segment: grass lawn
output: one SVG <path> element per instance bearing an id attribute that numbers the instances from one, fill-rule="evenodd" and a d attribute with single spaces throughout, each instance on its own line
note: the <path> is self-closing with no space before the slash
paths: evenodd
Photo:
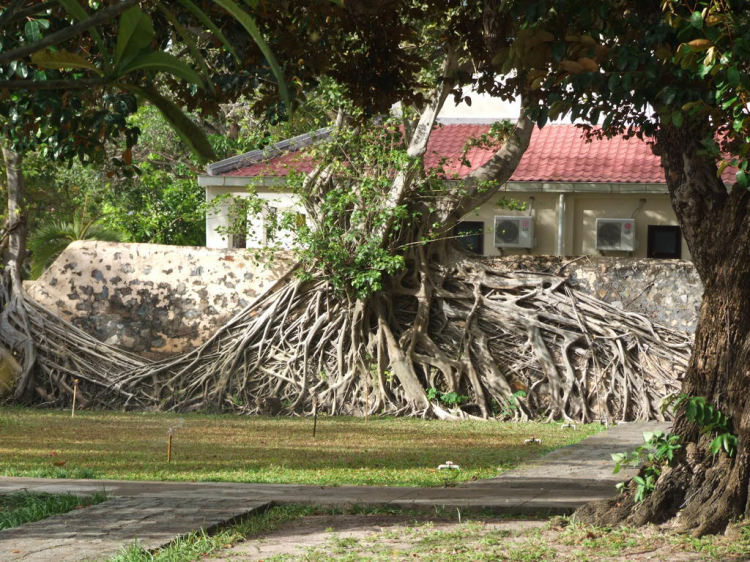
<path id="1" fill-rule="evenodd" d="M 106 494 L 98 493 L 91 496 L 79 496 L 72 494 L 62 494 L 58 495 L 22 492 L 8 494 L 0 494 L 0 531 L 27 523 L 41 520 L 51 516 L 68 512 L 77 509 L 100 503 L 106 500 Z"/>
<path id="2" fill-rule="evenodd" d="M 437 465 L 449 460 L 460 465 L 457 481 L 487 478 L 592 435 L 603 429 L 597 424 L 562 430 L 559 424 L 479 422 L 447 422 L 397 418 L 370 418 L 369 423 L 360 418 L 319 417 L 316 440 L 312 438 L 312 418 L 267 418 L 225 415 L 183 415 L 109 412 L 79 412 L 71 419 L 70 412 L 0 407 L 0 475 L 71 478 L 104 478 L 142 480 L 218 481 L 335 485 L 439 486 L 445 484 L 446 471 L 437 471 Z M 173 427 L 173 462 L 166 463 L 167 431 Z M 542 440 L 542 445 L 525 445 L 522 441 L 533 436 Z"/>

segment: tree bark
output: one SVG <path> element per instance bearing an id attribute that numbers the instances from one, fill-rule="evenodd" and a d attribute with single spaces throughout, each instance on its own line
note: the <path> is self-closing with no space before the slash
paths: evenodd
<path id="1" fill-rule="evenodd" d="M 24 193 L 24 183 L 21 165 L 22 160 L 19 154 L 4 147 L 2 151 L 6 169 L 7 197 L 7 214 L 8 247 L 4 262 L 6 266 L 13 264 L 17 270 L 21 267 L 26 255 L 26 243 L 27 227 L 25 214 L 23 209 Z"/>
<path id="2" fill-rule="evenodd" d="M 750 384 L 750 192 L 737 186 L 728 190 L 718 177 L 716 163 L 704 153 L 700 141 L 707 131 L 664 127 L 657 137 L 655 152 L 661 155 L 672 203 L 705 291 L 695 338 L 694 349 L 681 391 L 690 396 L 701 396 L 731 419 L 739 444 L 737 454 L 731 459 L 723 451 L 714 457 L 707 451 L 711 436 L 702 434 L 700 428 L 685 416 L 684 411 L 678 412 L 672 432 L 682 436 L 683 446 L 674 465 L 664 470 L 652 495 L 638 506 L 629 499 L 620 499 L 584 508 L 579 515 L 583 520 L 603 524 L 613 524 L 625 521 L 629 524 L 659 523 L 675 517 L 681 527 L 698 535 L 723 531 L 731 521 L 750 514 L 748 499 L 750 448 L 750 401 L 746 398 Z"/>
<path id="3" fill-rule="evenodd" d="M 3 333 L 3 342 L 17 358 L 21 367 L 15 385 L 14 398 L 18 401 L 25 401 L 29 398 L 33 383 L 33 374 L 36 361 L 36 350 L 23 301 L 24 297 L 21 276 L 21 268 L 26 256 L 27 225 L 24 209 L 24 185 L 21 155 L 4 146 L 2 150 L 6 168 L 8 202 L 7 209 L 8 215 L 6 219 L 8 236 L 7 248 L 3 257 L 3 281 L 1 289 L 0 302 L 2 309 L 0 313 L 0 327 Z"/>

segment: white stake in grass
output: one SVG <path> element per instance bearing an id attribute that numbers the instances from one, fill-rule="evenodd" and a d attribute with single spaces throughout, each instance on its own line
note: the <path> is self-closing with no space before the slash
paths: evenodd
<path id="1" fill-rule="evenodd" d="M 78 380 L 77 378 L 73 380 L 73 393 L 72 406 L 71 417 L 75 417 L 76 404 L 78 387 L 79 379 Z"/>

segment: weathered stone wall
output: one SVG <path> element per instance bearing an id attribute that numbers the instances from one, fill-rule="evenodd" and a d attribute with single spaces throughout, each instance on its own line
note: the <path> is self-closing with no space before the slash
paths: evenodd
<path id="1" fill-rule="evenodd" d="M 248 250 L 215 249 L 141 244 L 123 244 L 85 241 L 73 243 L 28 291 L 32 297 L 100 340 L 150 357 L 187 351 L 205 341 L 218 327 L 251 302 L 253 298 L 280 277 L 290 264 L 283 256 L 270 265 L 257 264 Z M 498 269 L 558 272 L 561 267 L 579 289 L 620 307 L 639 312 L 660 323 L 682 330 L 694 331 L 703 289 L 692 264 L 686 261 L 615 258 L 570 258 L 509 256 L 485 259 L 486 263 Z"/>
<path id="2" fill-rule="evenodd" d="M 71 244 L 47 271 L 26 289 L 33 298 L 98 339 L 137 353 L 158 356 L 186 351 L 205 341 L 215 330 L 248 304 L 286 271 L 289 263 L 282 258 L 271 264 L 257 264 L 248 250 L 216 249 L 159 245 L 80 241 Z"/>
<path id="3" fill-rule="evenodd" d="M 621 308 L 643 314 L 653 321 L 677 329 L 694 332 L 703 295 L 703 286 L 692 263 L 684 260 L 663 260 L 636 258 L 590 257 L 579 258 L 539 256 L 510 256 L 484 260 L 493 267 L 510 271 L 525 270 L 556 272 L 569 276 L 573 285 L 585 292 Z"/>

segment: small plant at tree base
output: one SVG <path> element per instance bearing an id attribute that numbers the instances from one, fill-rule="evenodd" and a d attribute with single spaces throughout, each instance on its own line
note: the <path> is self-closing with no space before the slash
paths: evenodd
<path id="1" fill-rule="evenodd" d="M 513 416 L 517 411 L 519 407 L 519 398 L 523 398 L 527 396 L 527 392 L 520 390 L 513 393 L 506 404 L 502 405 L 502 409 L 500 413 L 501 417 L 507 418 Z"/>
<path id="2" fill-rule="evenodd" d="M 638 466 L 642 461 L 646 463 L 640 475 L 634 477 L 632 481 L 636 484 L 635 503 L 640 502 L 651 494 L 664 464 L 671 465 L 674 460 L 676 452 L 681 448 L 681 435 L 667 434 L 658 431 L 644 433 L 645 444 L 630 452 L 613 454 L 612 458 L 616 464 L 614 473 L 618 473 L 623 465 Z M 704 397 L 682 394 L 671 395 L 661 406 L 662 412 L 685 404 L 685 416 L 700 427 L 702 433 L 715 432 L 716 435 L 709 445 L 709 450 L 712 455 L 718 454 L 723 449 L 731 458 L 737 452 L 738 438 L 732 431 L 731 420 L 724 414 L 706 401 Z M 625 482 L 617 484 L 618 490 L 624 490 Z"/>
<path id="3" fill-rule="evenodd" d="M 733 432 L 730 419 L 724 414 L 706 401 L 705 397 L 697 396 L 689 396 L 685 394 L 678 394 L 674 402 L 674 409 L 685 403 L 685 416 L 700 427 L 702 433 L 707 434 L 712 432 L 716 435 L 709 445 L 709 450 L 712 455 L 718 454 L 723 449 L 731 458 L 735 455 L 738 445 L 738 438 Z"/>
<path id="4" fill-rule="evenodd" d="M 676 452 L 681 448 L 681 436 L 677 435 L 665 434 L 659 431 L 643 433 L 644 444 L 631 452 L 611 454 L 612 458 L 615 463 L 614 473 L 618 473 L 622 467 L 627 465 L 635 467 L 645 461 L 645 465 L 640 474 L 634 477 L 633 481 L 636 485 L 636 490 L 634 498 L 634 502 L 640 502 L 650 495 L 653 490 L 665 464 L 671 465 L 674 460 Z M 618 490 L 624 490 L 625 486 L 624 482 L 617 485 Z"/>
<path id="5" fill-rule="evenodd" d="M 454 391 L 444 393 L 433 387 L 427 390 L 427 398 L 432 401 L 438 400 L 449 406 L 458 406 L 468 401 L 470 397 L 463 395 L 461 395 Z"/>

